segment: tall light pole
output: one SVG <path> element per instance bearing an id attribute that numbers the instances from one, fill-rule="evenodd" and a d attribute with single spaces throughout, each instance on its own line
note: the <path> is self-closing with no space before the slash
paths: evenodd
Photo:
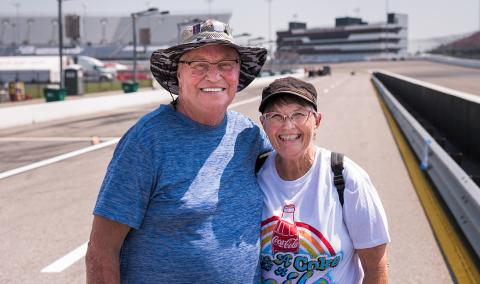
<path id="1" fill-rule="evenodd" d="M 271 4 L 272 0 L 267 0 L 268 4 L 268 19 L 269 23 L 268 28 L 268 35 L 269 47 L 270 61 L 273 58 L 272 53 L 271 33 L 271 24 L 272 26 L 271 17 Z"/>
<path id="2" fill-rule="evenodd" d="M 63 68 L 63 34 L 62 15 L 62 1 L 64 0 L 58 0 L 58 25 L 59 45 L 59 57 L 60 63 L 59 61 L 60 69 L 60 88 L 64 88 Z"/>
<path id="3" fill-rule="evenodd" d="M 101 44 L 105 44 L 107 40 L 106 39 L 106 27 L 108 23 L 108 19 L 106 18 L 101 18 L 100 22 L 102 27 L 102 35 Z"/>
<path id="4" fill-rule="evenodd" d="M 87 42 L 87 36 L 86 19 L 86 15 L 87 15 L 86 11 L 88 3 L 83 1 L 82 0 L 83 14 L 83 19 L 82 23 L 83 29 L 83 40 L 82 40 L 85 45 Z"/>
<path id="5" fill-rule="evenodd" d="M 389 4 L 388 0 L 385 0 L 386 2 L 385 10 L 386 8 L 385 12 L 386 10 L 387 20 L 388 20 L 389 5 Z"/>
<path id="6" fill-rule="evenodd" d="M 385 10 L 386 14 L 386 33 L 385 31 L 386 42 L 385 47 L 386 45 L 387 59 L 390 60 L 389 43 L 389 24 L 388 20 L 389 4 L 388 0 L 385 0 L 386 2 Z"/>
<path id="7" fill-rule="evenodd" d="M 169 11 L 159 11 L 158 8 L 150 8 L 146 10 L 134 13 L 131 14 L 132 19 L 133 45 L 133 83 L 136 83 L 137 63 L 137 51 L 136 47 L 137 43 L 136 34 L 136 20 L 137 18 L 142 16 L 159 14 L 160 15 L 164 15 L 169 14 Z"/>
<path id="8" fill-rule="evenodd" d="M 208 3 L 208 16 L 210 19 L 211 15 L 211 2 L 212 4 L 213 0 L 206 0 Z"/>
<path id="9" fill-rule="evenodd" d="M 20 32 L 19 15 L 19 9 L 21 5 L 19 2 L 16 2 L 14 5 L 16 9 L 16 13 L 15 36 L 15 44 L 19 44 L 19 40 L 20 36 L 19 37 Z"/>

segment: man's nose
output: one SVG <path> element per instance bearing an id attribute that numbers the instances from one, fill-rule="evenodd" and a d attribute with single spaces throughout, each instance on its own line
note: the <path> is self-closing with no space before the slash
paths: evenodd
<path id="1" fill-rule="evenodd" d="M 208 72 L 207 70 L 206 78 L 210 80 L 219 80 L 221 78 L 221 74 L 219 70 L 218 69 L 216 64 L 211 64 L 209 67 Z"/>

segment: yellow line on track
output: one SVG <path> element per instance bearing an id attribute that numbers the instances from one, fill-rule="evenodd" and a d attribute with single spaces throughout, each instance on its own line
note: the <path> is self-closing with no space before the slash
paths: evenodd
<path id="1" fill-rule="evenodd" d="M 472 283 L 480 283 L 480 272 L 473 257 L 469 253 L 462 240 L 462 237 L 458 235 L 452 222 L 440 205 L 440 201 L 435 193 L 433 188 L 428 178 L 425 174 L 419 167 L 419 163 L 398 126 L 393 116 L 384 102 L 382 97 L 373 82 L 380 104 L 406 166 L 415 189 L 423 207 L 437 240 L 446 259 L 449 267 L 457 283 L 467 284 Z"/>

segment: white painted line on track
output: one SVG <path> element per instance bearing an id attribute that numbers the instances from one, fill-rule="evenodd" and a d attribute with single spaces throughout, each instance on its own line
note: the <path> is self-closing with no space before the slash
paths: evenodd
<path id="1" fill-rule="evenodd" d="M 54 157 L 21 167 L 11 170 L 0 173 L 0 179 L 6 178 L 15 175 L 44 166 L 73 157 L 93 151 L 116 144 L 121 138 L 117 138 L 102 143 L 84 148 L 71 152 Z"/>
<path id="2" fill-rule="evenodd" d="M 0 142 L 89 142 L 97 138 L 101 140 L 99 141 L 105 141 L 114 139 L 118 139 L 120 137 L 105 137 L 91 136 L 89 137 L 4 137 L 0 138 Z"/>
<path id="3" fill-rule="evenodd" d="M 85 242 L 84 244 L 67 254 L 41 270 L 42 273 L 57 273 L 61 272 L 85 256 L 87 250 L 88 242 Z"/>

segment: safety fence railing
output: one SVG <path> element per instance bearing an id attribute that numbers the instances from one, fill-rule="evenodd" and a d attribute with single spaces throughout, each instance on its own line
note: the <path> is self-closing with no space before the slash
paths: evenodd
<path id="1" fill-rule="evenodd" d="M 478 256 L 480 257 L 480 189 L 476 183 L 471 178 L 428 132 L 385 86 L 380 78 L 393 77 L 399 80 L 390 81 L 390 84 L 416 84 L 421 90 L 421 82 L 406 79 L 405 77 L 387 72 L 374 72 L 372 78 L 374 83 L 386 104 L 420 162 L 420 166 L 429 176 L 453 215 L 461 229 Z"/>

